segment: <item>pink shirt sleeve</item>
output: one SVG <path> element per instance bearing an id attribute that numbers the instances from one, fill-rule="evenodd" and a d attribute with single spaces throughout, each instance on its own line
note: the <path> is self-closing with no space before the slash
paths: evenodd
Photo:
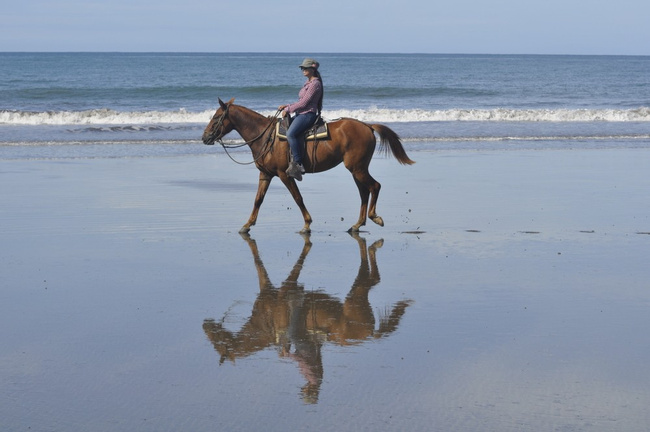
<path id="1" fill-rule="evenodd" d="M 312 79 L 304 84 L 299 93 L 299 100 L 292 104 L 287 105 L 285 109 L 286 112 L 291 113 L 303 114 L 309 112 L 318 112 L 318 104 L 322 90 L 322 85 L 320 80 L 316 79 Z"/>

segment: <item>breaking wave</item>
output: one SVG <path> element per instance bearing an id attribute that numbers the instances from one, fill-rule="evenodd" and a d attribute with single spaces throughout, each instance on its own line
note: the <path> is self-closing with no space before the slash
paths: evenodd
<path id="1" fill-rule="evenodd" d="M 124 112 L 108 109 L 94 109 L 81 111 L 55 111 L 37 112 L 4 110 L 0 112 L 0 124 L 15 125 L 32 125 L 36 126 L 47 125 L 140 125 L 182 123 L 208 123 L 214 111 L 192 112 L 182 109 L 175 111 L 158 111 Z"/>
<path id="2" fill-rule="evenodd" d="M 334 119 L 344 117 L 351 117 L 367 122 L 384 122 L 389 123 L 412 122 L 453 122 L 457 121 L 480 122 L 650 122 L 650 107 L 642 107 L 634 109 L 510 109 L 506 108 L 484 109 L 458 109 L 436 110 L 408 109 L 385 109 L 381 108 L 326 110 L 322 113 L 325 119 Z M 174 111 L 147 111 L 125 112 L 108 109 L 95 109 L 80 111 L 54 111 L 40 112 L 0 110 L 0 124 L 9 125 L 135 125 L 195 123 L 206 124 L 214 114 L 213 110 L 194 112 L 181 109 Z M 273 115 L 275 111 L 259 111 L 265 115 Z"/>
<path id="3" fill-rule="evenodd" d="M 650 107 L 642 107 L 635 109 L 624 110 L 610 109 L 509 109 L 505 108 L 487 109 L 460 109 L 438 110 L 422 110 L 418 109 L 400 110 L 379 109 L 371 110 L 344 110 L 327 113 L 335 117 L 352 117 L 364 121 L 389 122 L 444 122 L 463 121 L 486 122 L 619 122 L 650 122 Z"/>

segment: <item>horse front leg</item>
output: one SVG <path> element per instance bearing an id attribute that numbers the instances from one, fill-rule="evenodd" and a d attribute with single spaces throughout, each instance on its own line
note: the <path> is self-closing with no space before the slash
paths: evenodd
<path id="1" fill-rule="evenodd" d="M 304 220 L 304 226 L 300 233 L 304 234 L 312 232 L 310 226 L 312 222 L 312 218 L 310 214 L 306 208 L 304 204 L 302 196 L 296 184 L 295 180 L 287 175 L 282 171 L 279 176 L 281 180 L 285 185 L 291 194 L 294 200 L 300 209 Z"/>
<path id="2" fill-rule="evenodd" d="M 238 232 L 243 234 L 249 232 L 251 226 L 255 225 L 258 216 L 259 210 L 264 200 L 266 194 L 270 185 L 272 177 L 264 173 L 260 172 L 258 186 L 258 190 L 255 199 L 254 203 L 254 207 L 249 219 L 242 227 Z"/>

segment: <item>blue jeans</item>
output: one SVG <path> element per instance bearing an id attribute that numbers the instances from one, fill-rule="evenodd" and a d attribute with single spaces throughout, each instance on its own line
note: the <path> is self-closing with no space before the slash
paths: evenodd
<path id="1" fill-rule="evenodd" d="M 304 132 L 314 124 L 317 118 L 317 114 L 312 112 L 303 114 L 299 114 L 295 116 L 287 132 L 287 139 L 289 143 L 294 162 L 298 164 L 302 164 L 302 151 L 304 147 Z"/>

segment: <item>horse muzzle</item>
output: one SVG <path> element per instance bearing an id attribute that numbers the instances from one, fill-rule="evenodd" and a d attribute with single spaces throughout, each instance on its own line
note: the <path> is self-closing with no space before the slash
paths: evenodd
<path id="1" fill-rule="evenodd" d="M 215 141 L 215 134 L 211 133 L 212 134 L 204 134 L 202 137 L 202 142 L 206 145 L 214 145 Z"/>

